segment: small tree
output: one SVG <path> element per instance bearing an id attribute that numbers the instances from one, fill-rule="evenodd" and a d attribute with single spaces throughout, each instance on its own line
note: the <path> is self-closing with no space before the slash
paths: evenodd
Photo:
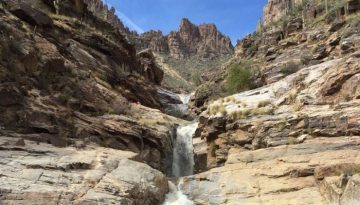
<path id="1" fill-rule="evenodd" d="M 238 64 L 232 64 L 228 69 L 228 74 L 226 78 L 226 88 L 229 94 L 233 94 L 242 91 L 250 89 L 252 86 L 252 77 L 253 75 L 250 69 L 250 63 L 248 62 L 242 62 Z"/>

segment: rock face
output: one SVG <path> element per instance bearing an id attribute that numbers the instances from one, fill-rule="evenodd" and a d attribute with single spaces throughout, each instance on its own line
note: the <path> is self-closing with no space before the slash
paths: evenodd
<path id="1" fill-rule="evenodd" d="M 0 190 L 1 191 L 0 200 L 1 204 L 5 205 L 16 204 L 39 205 L 72 204 L 76 205 L 103 204 L 144 204 L 149 205 L 158 204 L 162 202 L 168 190 L 168 183 L 166 177 L 159 171 L 152 169 L 150 166 L 130 160 L 136 156 L 135 153 L 93 146 L 89 146 L 85 149 L 67 148 L 58 148 L 45 143 L 36 143 L 25 140 L 23 146 L 18 146 L 17 143 L 18 138 L 2 136 L 0 136 L 1 175 Z"/>
<path id="2" fill-rule="evenodd" d="M 138 53 L 137 56 L 140 60 L 143 69 L 141 73 L 148 81 L 156 83 L 157 85 L 161 85 L 164 75 L 164 71 L 160 68 L 157 65 L 153 53 L 149 48 Z"/>
<path id="3" fill-rule="evenodd" d="M 283 17 L 290 12 L 294 2 L 294 0 L 268 0 L 268 2 L 264 8 L 264 24 L 266 25 L 270 23 L 278 20 Z"/>
<path id="4" fill-rule="evenodd" d="M 359 125 L 360 113 L 357 95 L 358 85 L 352 82 L 357 80 L 360 72 L 359 55 L 358 52 L 339 59 L 330 60 L 323 63 L 305 68 L 279 81 L 257 89 L 237 94 L 215 102 L 200 116 L 200 124 L 194 140 L 195 152 L 195 161 L 202 164 L 197 164 L 196 169 L 200 171 L 210 170 L 184 179 L 183 188 L 188 195 L 198 204 L 318 204 L 359 204 L 358 192 L 353 188 L 359 186 L 356 181 L 358 178 L 360 162 L 358 161 Z M 214 107 L 223 107 L 224 111 L 214 111 Z"/>
<path id="5" fill-rule="evenodd" d="M 168 35 L 164 35 L 161 31 L 149 31 L 139 35 L 135 34 L 130 36 L 129 38 L 135 45 L 138 51 L 151 49 L 155 56 L 156 64 L 160 65 L 164 71 L 164 76 L 163 85 L 171 89 L 179 91 L 186 91 L 190 92 L 194 87 L 199 85 L 208 80 L 210 75 L 220 67 L 222 63 L 226 62 L 231 57 L 234 52 L 234 48 L 229 38 L 223 35 L 214 24 L 207 24 L 195 25 L 187 19 L 182 19 L 178 31 L 171 31 Z"/>
<path id="6" fill-rule="evenodd" d="M 214 24 L 204 24 L 197 26 L 192 23 L 187 19 L 182 19 L 180 25 L 179 31 L 172 31 L 168 36 L 163 36 L 161 32 L 153 31 L 147 32 L 138 37 L 137 42 L 137 46 L 142 49 L 147 48 L 151 48 L 153 51 L 164 54 L 168 54 L 172 57 L 178 59 L 187 58 L 191 56 L 198 56 L 201 58 L 214 58 L 233 54 L 233 47 L 229 38 L 219 32 Z"/>
<path id="7" fill-rule="evenodd" d="M 359 177 L 358 168 L 360 163 L 359 158 L 359 137 L 344 137 L 307 139 L 303 144 L 285 145 L 253 151 L 239 148 L 231 148 L 228 159 L 225 165 L 197 175 L 185 178 L 181 186 L 184 191 L 195 203 L 208 205 L 217 204 L 229 204 L 233 205 L 248 204 L 260 205 L 261 204 L 274 205 L 278 204 L 299 205 L 306 205 L 311 204 L 315 205 L 338 204 L 350 205 L 360 203 L 359 192 Z M 346 182 L 341 185 L 344 176 L 344 172 L 346 176 Z"/>
<path id="8" fill-rule="evenodd" d="M 325 14 L 326 10 L 326 4 L 324 1 L 316 0 L 309 1 L 301 0 L 269 0 L 264 8 L 264 25 L 266 26 L 279 20 L 284 17 L 288 17 L 291 13 L 295 13 L 300 11 L 303 18 L 313 19 Z M 326 19 L 331 21 L 338 17 L 339 15 L 356 13 L 360 8 L 360 3 L 356 0 L 348 0 L 340 2 L 337 6 L 338 1 L 328 0 L 327 4 L 329 12 L 327 15 Z"/>
<path id="9" fill-rule="evenodd" d="M 137 53 L 135 48 L 125 37 L 120 24 L 109 19 L 114 12 L 108 10 L 100 1 L 62 0 L 55 9 L 53 1 L 43 0 L 21 1 L 9 0 L 0 3 L 0 136 L 0 179 L 0 204 L 109 204 L 113 203 L 128 204 L 161 204 L 168 189 L 164 173 L 171 172 L 172 137 L 174 125 L 181 121 L 163 113 L 164 107 L 163 94 L 159 93 L 157 87 L 162 83 L 163 71 L 156 65 L 154 57 L 150 50 Z"/>

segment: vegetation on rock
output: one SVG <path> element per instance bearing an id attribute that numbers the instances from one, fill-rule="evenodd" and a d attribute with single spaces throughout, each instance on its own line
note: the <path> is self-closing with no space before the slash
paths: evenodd
<path id="1" fill-rule="evenodd" d="M 253 87 L 253 82 L 252 82 L 254 74 L 252 69 L 251 68 L 251 62 L 249 61 L 242 61 L 241 63 L 235 64 L 230 65 L 227 69 L 228 71 L 226 79 L 225 78 L 226 84 L 226 88 L 228 93 L 231 94 L 237 93 L 241 91 L 247 90 Z"/>

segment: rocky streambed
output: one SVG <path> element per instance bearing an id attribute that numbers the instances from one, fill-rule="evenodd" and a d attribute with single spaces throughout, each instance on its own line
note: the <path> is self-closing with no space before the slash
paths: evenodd
<path id="1" fill-rule="evenodd" d="M 193 174 L 194 161 L 193 156 L 192 137 L 197 127 L 197 123 L 193 121 L 185 121 L 165 115 L 158 111 L 146 108 L 135 104 L 132 109 L 137 109 L 136 113 L 143 113 L 139 123 L 148 126 L 152 130 L 168 140 L 160 139 L 167 144 L 170 139 L 169 149 L 171 148 L 167 154 L 170 158 L 159 161 L 156 157 L 155 152 L 148 149 L 148 139 L 144 138 L 143 150 L 138 153 L 131 151 L 125 151 L 98 146 L 97 144 L 84 141 L 76 141 L 73 145 L 66 147 L 55 146 L 50 143 L 28 140 L 36 137 L 41 138 L 39 134 L 27 135 L 1 130 L 0 141 L 0 205 L 7 205 L 14 204 L 18 205 L 87 204 L 110 204 L 187 205 L 193 204 L 178 188 L 177 184 L 181 177 Z M 108 130 L 122 130 L 122 120 L 109 115 L 104 123 L 108 126 Z M 169 133 L 171 125 L 178 124 L 173 134 Z M 164 167 L 163 172 L 156 170 L 158 166 Z M 157 119 L 156 123 L 150 124 L 151 119 Z M 184 104 L 177 104 L 183 110 Z M 101 122 L 98 126 L 103 126 Z M 161 120 L 162 116 L 166 119 Z M 144 159 L 148 159 L 147 163 Z"/>

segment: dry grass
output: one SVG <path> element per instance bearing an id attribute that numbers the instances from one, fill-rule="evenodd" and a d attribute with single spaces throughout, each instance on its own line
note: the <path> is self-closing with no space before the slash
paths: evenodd
<path id="1" fill-rule="evenodd" d="M 299 111 L 303 108 L 303 104 L 297 101 L 293 104 L 293 110 L 295 111 Z"/>
<path id="2" fill-rule="evenodd" d="M 220 113 L 225 116 L 227 113 L 226 109 L 223 103 L 219 104 L 217 104 L 213 105 L 208 108 L 208 113 L 211 115 L 215 115 L 219 113 Z"/>
<path id="3" fill-rule="evenodd" d="M 288 98 L 289 104 L 294 104 L 296 101 L 297 95 L 297 91 L 295 90 L 291 90 L 288 95 Z"/>
<path id="4" fill-rule="evenodd" d="M 260 102 L 259 102 L 257 106 L 259 108 L 266 107 L 266 106 L 271 104 L 270 100 L 264 100 Z"/>
<path id="5" fill-rule="evenodd" d="M 225 107 L 222 103 L 219 108 L 219 112 L 224 116 L 228 115 L 227 114 L 227 112 Z"/>

